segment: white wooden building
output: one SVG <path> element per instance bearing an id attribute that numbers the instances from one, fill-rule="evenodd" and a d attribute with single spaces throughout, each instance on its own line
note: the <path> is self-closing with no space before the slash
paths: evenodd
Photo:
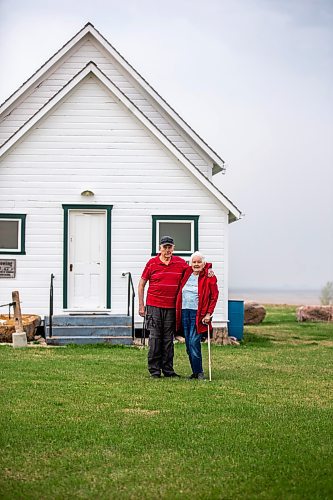
<path id="1" fill-rule="evenodd" d="M 122 314 L 127 312 L 127 280 L 121 273 L 131 272 L 136 287 L 146 261 L 157 252 L 159 237 L 166 233 L 175 237 L 177 254 L 186 257 L 198 248 L 212 262 L 219 284 L 220 296 L 215 315 L 215 324 L 224 325 L 227 319 L 228 281 L 228 224 L 240 218 L 240 210 L 213 184 L 213 175 L 224 169 L 224 161 L 189 126 L 93 26 L 89 23 L 27 80 L 0 108 L 0 260 L 2 267 L 0 274 L 0 303 L 10 302 L 12 290 L 20 290 L 23 313 L 48 314 L 50 275 L 54 274 L 54 312 L 61 315 L 70 312 L 106 312 Z M 15 277 L 7 277 L 3 270 L 6 262 L 10 264 L 16 263 Z M 137 325 L 142 320 L 136 315 Z"/>

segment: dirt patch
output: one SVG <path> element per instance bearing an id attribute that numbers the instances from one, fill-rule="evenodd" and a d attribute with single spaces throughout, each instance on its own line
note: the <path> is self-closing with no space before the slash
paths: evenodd
<path id="1" fill-rule="evenodd" d="M 156 415 L 160 413 L 160 410 L 152 410 L 137 408 L 127 408 L 122 410 L 125 413 L 129 414 L 133 414 L 145 416 L 151 416 Z"/>
<path id="2" fill-rule="evenodd" d="M 333 347 L 333 341 L 329 340 L 323 340 L 319 342 L 320 344 L 321 345 L 327 347 Z"/>

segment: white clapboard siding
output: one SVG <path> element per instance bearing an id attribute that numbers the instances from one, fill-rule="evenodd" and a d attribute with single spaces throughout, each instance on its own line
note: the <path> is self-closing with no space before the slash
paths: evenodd
<path id="1" fill-rule="evenodd" d="M 62 313 L 63 235 L 63 213 L 62 204 L 86 204 L 87 200 L 79 196 L 83 189 L 92 189 L 96 195 L 88 204 L 113 205 L 112 216 L 111 244 L 112 264 L 111 293 L 112 313 L 125 313 L 127 305 L 127 281 L 121 276 L 122 272 L 131 271 L 136 287 L 146 261 L 150 258 L 152 239 L 152 215 L 160 214 L 177 215 L 199 215 L 199 239 L 200 249 L 213 264 L 220 285 L 220 297 L 215 316 L 216 321 L 223 321 L 226 317 L 227 279 L 225 253 L 227 244 L 228 212 L 195 177 L 120 103 L 110 93 L 95 77 L 88 77 L 45 117 L 3 158 L 0 168 L 0 213 L 26 213 L 26 255 L 16 255 L 17 265 L 17 276 L 15 280 L 1 280 L 0 300 L 4 303 L 10 299 L 13 288 L 20 290 L 23 313 L 47 314 L 50 273 L 55 273 L 55 313 Z M 81 96 L 90 94 L 92 98 L 104 99 L 105 107 L 101 110 L 82 105 Z M 81 122 L 74 121 L 72 116 L 81 117 Z M 96 137 L 96 128 L 104 133 Z M 122 129 L 117 128 L 121 117 Z M 80 124 L 84 123 L 84 137 Z"/>
<path id="2" fill-rule="evenodd" d="M 205 176 L 211 179 L 213 163 L 208 157 L 194 142 L 152 98 L 112 57 L 97 41 L 92 39 L 87 36 L 69 51 L 65 59 L 61 61 L 45 75 L 45 80 L 37 82 L 36 86 L 16 107 L 5 114 L 0 123 L 0 145 L 4 142 L 13 134 L 75 75 L 79 71 L 90 61 L 94 61 L 98 66 L 125 94 L 176 146 Z M 96 101 L 102 111 L 106 103 L 98 97 L 92 97 L 88 95 L 82 97 L 77 104 L 77 108 L 84 104 L 84 100 L 94 99 L 88 104 L 93 107 Z"/>

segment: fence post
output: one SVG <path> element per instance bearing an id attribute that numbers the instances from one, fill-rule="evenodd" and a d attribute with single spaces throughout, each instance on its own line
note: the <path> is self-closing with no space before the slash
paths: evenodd
<path id="1" fill-rule="evenodd" d="M 12 342 L 13 348 L 27 347 L 27 338 L 26 334 L 23 329 L 23 325 L 21 311 L 19 295 L 19 291 L 12 291 L 12 301 L 14 304 L 14 311 L 15 329 L 15 333 L 12 334 Z"/>

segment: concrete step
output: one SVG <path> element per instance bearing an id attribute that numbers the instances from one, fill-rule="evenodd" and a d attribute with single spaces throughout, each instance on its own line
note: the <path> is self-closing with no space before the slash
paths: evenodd
<path id="1" fill-rule="evenodd" d="M 52 325 L 55 326 L 114 326 L 118 325 L 123 326 L 131 326 L 131 317 L 126 315 L 112 314 L 99 315 L 99 314 L 69 314 L 65 315 L 54 315 L 52 318 Z M 46 315 L 44 319 L 46 328 L 49 324 L 49 317 Z"/>
<path id="2" fill-rule="evenodd" d="M 68 336 L 58 337 L 46 338 L 47 345 L 55 345 L 57 346 L 74 344 L 79 345 L 85 345 L 101 343 L 106 343 L 112 345 L 132 345 L 133 343 L 132 337 L 124 336 L 108 336 L 110 337 L 104 336 L 93 337 L 85 336 L 74 336 L 76 337 Z"/>
<path id="3" fill-rule="evenodd" d="M 52 325 L 52 336 L 55 337 L 120 337 L 118 336 L 127 337 L 131 337 L 132 333 L 131 326 L 116 325 L 108 326 L 98 326 L 94 324 L 93 325 L 77 326 L 78 325 L 72 326 L 60 326 Z M 49 335 L 49 327 L 45 328 L 46 337 L 50 336 Z"/>

